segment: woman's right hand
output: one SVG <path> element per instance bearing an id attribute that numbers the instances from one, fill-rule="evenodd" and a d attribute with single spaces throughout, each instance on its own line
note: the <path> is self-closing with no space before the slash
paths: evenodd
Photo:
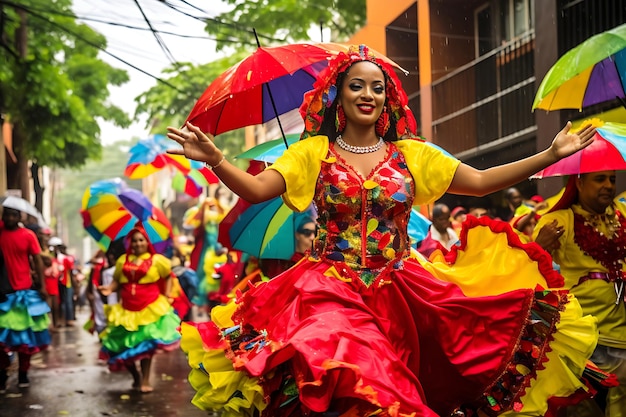
<path id="1" fill-rule="evenodd" d="M 198 127 L 193 125 L 188 121 L 183 129 L 179 129 L 171 126 L 167 128 L 168 132 L 167 137 L 181 145 L 183 149 L 171 149 L 166 152 L 173 154 L 183 155 L 187 158 L 199 161 L 204 162 L 211 166 L 216 166 L 222 161 L 223 153 L 217 148 L 213 142 L 213 135 L 203 133 Z"/>

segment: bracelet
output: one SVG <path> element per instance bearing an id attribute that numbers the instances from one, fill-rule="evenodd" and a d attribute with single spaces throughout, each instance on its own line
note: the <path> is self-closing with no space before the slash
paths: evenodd
<path id="1" fill-rule="evenodd" d="M 219 167 L 224 163 L 226 159 L 224 155 L 222 155 L 222 157 L 216 165 L 210 165 L 207 161 L 206 166 L 209 168 L 213 170 Z"/>

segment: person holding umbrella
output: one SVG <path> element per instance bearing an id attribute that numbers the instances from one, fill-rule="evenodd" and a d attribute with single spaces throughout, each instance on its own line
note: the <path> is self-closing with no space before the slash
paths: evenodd
<path id="1" fill-rule="evenodd" d="M 10 364 L 9 351 L 17 352 L 19 361 L 18 374 L 18 387 L 23 388 L 29 387 L 30 383 L 28 375 L 32 355 L 44 349 L 50 344 L 51 338 L 48 329 L 50 322 L 46 288 L 44 281 L 44 271 L 40 246 L 36 236 L 31 230 L 20 226 L 21 211 L 4 206 L 2 212 L 2 220 L 0 227 L 0 393 L 5 393 L 8 376 L 7 371 Z M 31 259 L 35 268 L 31 275 Z"/>
<path id="2" fill-rule="evenodd" d="M 478 251 L 470 238 L 461 243 L 468 256 L 458 256 L 452 273 L 434 265 L 427 267 L 411 256 L 407 225 L 412 206 L 436 201 L 445 192 L 481 196 L 515 184 L 548 165 L 589 145 L 595 130 L 591 126 L 574 135 L 569 124 L 556 135 L 549 149 L 523 160 L 481 171 L 466 165 L 419 139 L 406 94 L 392 68 L 363 45 L 333 57 L 301 105 L 306 127 L 301 139 L 264 171 L 254 177 L 230 164 L 208 135 L 189 122 L 184 129 L 169 127 L 168 137 L 183 147 L 170 151 L 208 164 L 229 189 L 254 204 L 280 195 L 293 210 L 304 211 L 312 201 L 316 204 L 319 228 L 311 255 L 274 279 L 251 288 L 234 303 L 214 309 L 211 324 L 182 324 L 182 347 L 188 355 L 192 370 L 189 378 L 197 393 L 193 403 L 204 409 L 224 409 L 224 415 L 305 416 L 391 416 L 494 415 L 510 411 L 537 416 L 546 414 L 549 400 L 587 390 L 579 378 L 598 338 L 594 318 L 583 317 L 576 299 L 562 291 L 535 291 L 535 286 L 557 287 L 562 283 L 544 251 L 521 243 L 509 225 L 486 218 L 468 220 L 468 226 L 495 243 L 501 235 L 508 244 Z M 483 291 L 467 297 L 462 287 L 446 281 L 469 269 Z"/>
<path id="3" fill-rule="evenodd" d="M 616 374 L 621 386 L 609 388 L 608 393 L 603 389 L 595 398 L 601 408 L 607 408 L 606 416 L 615 417 L 626 416 L 626 327 L 626 314 L 624 278 L 626 255 L 626 204 L 615 199 L 616 191 L 616 173 L 612 169 L 570 176 L 561 199 L 549 212 L 541 217 L 535 228 L 535 237 L 541 230 L 558 227 L 558 243 L 548 248 L 565 279 L 565 287 L 573 293 L 579 301 L 584 313 L 592 315 L 598 319 L 599 340 L 591 360 L 602 369 Z M 580 408 L 571 412 L 582 413 Z"/>

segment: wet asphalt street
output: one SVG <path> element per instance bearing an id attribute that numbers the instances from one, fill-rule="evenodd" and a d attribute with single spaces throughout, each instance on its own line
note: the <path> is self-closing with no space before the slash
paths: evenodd
<path id="1" fill-rule="evenodd" d="M 54 416 L 95 417 L 109 416 L 120 417 L 200 417 L 210 415 L 190 404 L 194 393 L 187 380 L 189 368 L 184 354 L 180 349 L 169 353 L 159 353 L 153 358 L 151 382 L 155 392 L 148 394 L 141 394 L 131 390 L 132 379 L 127 372 L 110 373 L 105 365 L 98 361 L 99 342 L 97 336 L 90 334 L 81 327 L 87 320 L 86 312 L 78 315 L 77 325 L 52 333 L 53 342 L 47 351 L 33 356 L 31 369 L 29 373 L 30 388 L 17 388 L 16 361 L 12 363 L 6 394 L 0 394 L 0 417 L 50 417 Z"/>

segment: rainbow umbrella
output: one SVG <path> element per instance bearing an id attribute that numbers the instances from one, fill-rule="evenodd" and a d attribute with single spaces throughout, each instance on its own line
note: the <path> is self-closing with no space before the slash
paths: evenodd
<path id="1" fill-rule="evenodd" d="M 201 168 L 191 168 L 186 175 L 180 171 L 176 172 L 172 178 L 172 188 L 177 191 L 182 192 L 192 197 L 198 197 L 202 194 L 203 188 L 208 186 L 211 184 L 216 184 L 220 181 L 211 170 L 204 166 L 199 167 Z M 197 161 L 191 161 L 193 167 Z"/>
<path id="2" fill-rule="evenodd" d="M 626 170 L 626 124 L 607 122 L 596 128 L 596 133 L 592 144 L 578 152 L 574 154 L 562 159 L 530 177 L 531 178 L 540 178 L 558 176 L 573 175 L 608 170 Z M 586 120 L 582 125 L 587 125 Z"/>
<path id="3" fill-rule="evenodd" d="M 165 168 L 171 167 L 176 169 L 184 174 L 188 174 L 192 170 L 198 170 L 203 171 L 202 175 L 211 180 L 217 182 L 217 177 L 207 168 L 200 162 L 188 159 L 182 155 L 167 154 L 167 150 L 172 148 L 172 142 L 167 139 L 164 135 L 156 134 L 148 138 L 139 140 L 138 143 L 132 146 L 129 151 L 130 156 L 125 169 L 124 175 L 132 179 L 139 179 L 144 178 Z"/>
<path id="4" fill-rule="evenodd" d="M 617 27 L 591 37 L 563 55 L 548 72 L 540 84 L 533 103 L 532 109 L 541 108 L 549 111 L 568 108 L 579 109 L 596 104 L 618 99 L 626 106 L 625 98 L 626 74 L 626 24 Z"/>
<path id="5" fill-rule="evenodd" d="M 82 199 L 81 212 L 84 228 L 103 250 L 107 250 L 110 244 L 117 239 L 123 238 L 127 235 L 137 222 L 141 222 L 145 229 L 151 242 L 157 251 L 162 253 L 172 245 L 173 239 L 171 224 L 163 212 L 153 205 L 140 191 L 129 188 L 120 178 L 95 182 L 86 189 Z"/>

